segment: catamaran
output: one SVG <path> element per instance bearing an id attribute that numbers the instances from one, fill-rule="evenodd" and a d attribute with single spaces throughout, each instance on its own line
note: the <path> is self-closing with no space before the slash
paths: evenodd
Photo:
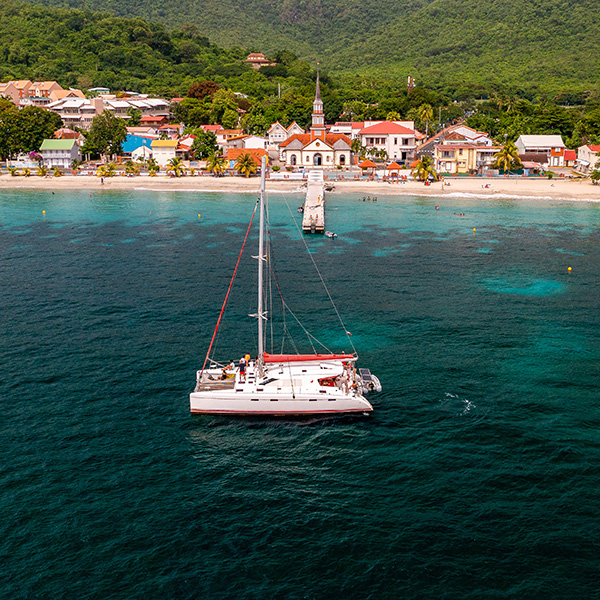
<path id="1" fill-rule="evenodd" d="M 198 370 L 195 389 L 190 395 L 190 413 L 199 414 L 297 416 L 346 414 L 352 413 L 367 414 L 374 409 L 364 394 L 381 390 L 381 385 L 377 377 L 364 368 L 355 368 L 359 356 L 355 353 L 271 354 L 264 351 L 264 324 L 268 317 L 263 306 L 263 266 L 265 262 L 265 176 L 266 166 L 263 158 L 261 173 L 261 189 L 258 203 L 260 224 L 259 231 L 258 258 L 258 286 L 257 313 L 253 315 L 258 321 L 258 351 L 256 360 L 249 360 L 249 355 L 241 359 L 239 366 L 216 361 L 211 356 L 211 351 L 231 286 L 227 293 L 202 369 Z"/>

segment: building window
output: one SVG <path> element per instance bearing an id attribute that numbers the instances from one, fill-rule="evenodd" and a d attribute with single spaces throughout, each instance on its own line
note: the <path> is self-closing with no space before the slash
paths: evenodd
<path id="1" fill-rule="evenodd" d="M 339 158 L 339 164 L 341 165 L 345 165 L 346 159 L 346 155 L 342 154 Z"/>
<path id="2" fill-rule="evenodd" d="M 295 166 L 297 163 L 296 155 L 294 154 L 293 153 L 290 157 L 290 164 L 293 166 Z"/>
<path id="3" fill-rule="evenodd" d="M 398 145 L 398 138 L 394 138 L 394 145 Z"/>

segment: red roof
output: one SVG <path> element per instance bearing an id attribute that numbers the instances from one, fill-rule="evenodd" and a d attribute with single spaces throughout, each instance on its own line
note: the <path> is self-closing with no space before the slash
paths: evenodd
<path id="1" fill-rule="evenodd" d="M 590 150 L 593 152 L 600 152 L 600 145 L 592 145 L 588 144 L 587 146 L 589 150 Z"/>
<path id="2" fill-rule="evenodd" d="M 374 162 L 368 159 L 367 159 L 360 163 L 359 163 L 358 167 L 362 169 L 369 168 L 373 168 L 377 166 Z"/>
<path id="3" fill-rule="evenodd" d="M 262 149 L 257 149 L 235 148 L 229 148 L 227 151 L 227 160 L 236 160 L 242 155 L 246 154 L 250 154 L 255 162 L 260 165 L 262 156 L 268 156 L 267 150 Z"/>
<path id="4" fill-rule="evenodd" d="M 388 121 L 383 122 L 363 129 L 360 132 L 361 135 L 370 134 L 415 134 L 415 131 L 402 126 L 394 122 Z"/>
<path id="5" fill-rule="evenodd" d="M 571 150 L 567 149 L 566 151 L 565 149 L 564 157 L 566 161 L 575 161 L 577 158 L 577 154 L 575 150 Z"/>
<path id="6" fill-rule="evenodd" d="M 333 146 L 337 141 L 341 140 L 345 141 L 349 145 L 351 145 L 351 141 L 345 134 L 336 134 L 326 133 L 324 139 L 322 136 L 318 136 L 311 134 L 295 134 L 291 136 L 286 140 L 280 144 L 279 148 L 286 148 L 293 140 L 298 140 L 305 146 L 316 140 L 325 141 L 328 145 Z"/>
<path id="7" fill-rule="evenodd" d="M 399 170 L 402 168 L 396 161 L 393 162 L 387 166 L 387 169 L 390 170 Z"/>

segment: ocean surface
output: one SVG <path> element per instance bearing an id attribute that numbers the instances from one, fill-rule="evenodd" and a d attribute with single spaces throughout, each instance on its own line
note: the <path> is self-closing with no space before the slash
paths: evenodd
<path id="1" fill-rule="evenodd" d="M 190 417 L 188 396 L 205 355 L 255 201 L 253 194 L 1 191 L 0 196 L 0 295 L 2 311 L 0 379 L 0 598 L 12 599 L 195 599 L 600 598 L 600 203 L 503 199 L 383 197 L 371 203 L 350 195 L 330 194 L 327 200 L 327 228 L 339 234 L 335 240 L 312 236 L 304 238 L 344 321 L 342 328 L 329 305 L 296 228 L 301 195 L 270 194 L 269 220 L 274 242 L 271 257 L 287 302 L 330 350 L 349 350 L 346 327 L 364 365 L 378 375 L 385 391 L 371 398 L 375 410 L 369 417 L 301 420 Z M 227 360 L 255 350 L 255 261 L 257 233 L 254 226 L 218 339 L 217 357 Z"/>

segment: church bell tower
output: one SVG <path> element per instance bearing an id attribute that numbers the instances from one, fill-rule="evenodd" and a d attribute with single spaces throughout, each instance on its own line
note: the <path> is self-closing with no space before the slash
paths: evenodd
<path id="1" fill-rule="evenodd" d="M 320 93 L 319 69 L 317 68 L 316 90 L 315 97 L 313 104 L 311 135 L 314 138 L 319 137 L 324 139 L 326 130 L 324 121 L 323 104 Z"/>

